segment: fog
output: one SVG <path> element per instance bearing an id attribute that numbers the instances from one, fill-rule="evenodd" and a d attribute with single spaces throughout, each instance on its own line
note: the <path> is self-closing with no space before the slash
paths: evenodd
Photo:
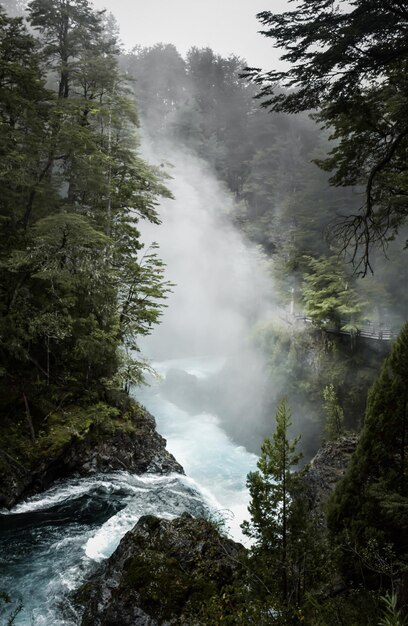
<path id="1" fill-rule="evenodd" d="M 294 312 L 303 313 L 302 284 L 306 267 L 300 255 L 324 258 L 336 256 L 325 234 L 337 212 L 349 211 L 355 199 L 349 190 L 334 190 L 311 159 L 327 151 L 327 141 L 313 122 L 302 116 L 269 115 L 253 103 L 254 89 L 238 77 L 242 65 L 236 57 L 224 59 L 209 49 L 193 49 L 184 59 L 174 46 L 159 45 L 127 55 L 121 63 L 126 74 L 131 79 L 141 117 L 141 147 L 144 158 L 170 175 L 167 185 L 175 198 L 161 201 L 159 209 L 162 225 L 140 224 L 146 249 L 154 242 L 159 243 L 159 255 L 167 265 L 167 278 L 174 283 L 161 323 L 140 345 L 144 355 L 154 361 L 175 361 L 167 367 L 164 388 L 167 398 L 193 415 L 208 411 L 221 417 L 227 432 L 253 452 L 258 452 L 262 440 L 273 433 L 277 402 L 285 395 L 293 412 L 293 435 L 302 434 L 302 446 L 307 459 L 319 448 L 321 427 L 324 420 L 323 390 L 344 367 L 340 383 L 347 425 L 363 416 L 366 390 L 381 358 L 366 349 L 359 365 L 345 345 L 337 348 L 338 356 L 331 360 L 330 351 L 323 348 L 324 338 L 312 338 L 301 324 L 294 324 L 288 315 L 292 287 L 299 296 Z M 176 360 L 204 356 L 223 360 L 222 370 L 204 381 L 184 371 Z M 379 281 L 368 279 L 361 288 L 347 270 L 344 279 L 352 281 L 372 315 L 379 292 Z M 375 313 L 384 320 L 387 309 L 395 308 L 395 296 L 384 297 L 389 283 L 395 283 L 387 271 L 381 281 L 383 309 Z M 361 368 L 361 379 L 352 368 Z M 380 258 L 377 267 L 387 267 Z"/>
<path id="2" fill-rule="evenodd" d="M 273 298 L 273 283 L 264 255 L 231 224 L 231 215 L 237 210 L 232 195 L 216 177 L 210 166 L 193 152 L 178 144 L 162 138 L 154 141 L 145 132 L 142 136 L 142 153 L 150 163 L 164 164 L 172 177 L 167 183 L 174 196 L 174 200 L 166 199 L 160 205 L 161 226 L 141 224 L 143 239 L 147 248 L 154 241 L 159 244 L 159 254 L 167 266 L 167 278 L 174 283 L 161 323 L 141 344 L 142 352 L 153 361 L 159 361 L 192 357 L 213 357 L 223 364 L 221 371 L 204 382 L 182 373 L 177 362 L 167 375 L 166 390 L 169 398 L 193 414 L 205 410 L 220 414 L 230 432 L 238 441 L 257 451 L 264 436 L 264 414 L 271 397 L 270 381 L 265 356 L 254 347 L 251 337 L 255 324 L 278 314 Z"/>
<path id="3" fill-rule="evenodd" d="M 258 249 L 244 240 L 243 236 L 231 224 L 230 217 L 236 210 L 232 196 L 216 178 L 209 165 L 192 152 L 179 145 L 167 141 L 155 142 L 144 134 L 141 151 L 150 163 L 165 164 L 172 178 L 167 183 L 174 196 L 173 200 L 163 200 L 160 206 L 161 227 L 141 225 L 143 239 L 147 247 L 154 241 L 159 244 L 160 256 L 168 266 L 167 277 L 175 284 L 168 299 L 162 322 L 145 344 L 153 358 L 214 355 L 227 357 L 247 344 L 251 330 L 256 323 L 272 313 L 272 278 L 267 272 L 265 259 Z"/>
<path id="4" fill-rule="evenodd" d="M 173 43 L 183 55 L 193 46 L 204 47 L 209 46 L 215 51 L 225 56 L 235 54 L 247 59 L 250 65 L 268 67 L 273 62 L 278 62 L 280 53 L 274 50 L 268 41 L 257 33 L 262 28 L 256 18 L 257 13 L 266 10 L 280 12 L 292 7 L 287 0 L 275 0 L 271 3 L 264 0 L 221 0 L 151 0 L 142 6 L 132 0 L 94 0 L 94 6 L 99 9 L 105 8 L 113 13 L 118 21 L 121 39 L 126 48 L 130 49 L 135 46 L 152 46 L 158 42 Z"/>

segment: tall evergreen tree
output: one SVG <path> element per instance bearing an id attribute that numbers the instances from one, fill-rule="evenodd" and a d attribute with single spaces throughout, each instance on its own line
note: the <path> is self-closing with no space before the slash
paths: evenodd
<path id="1" fill-rule="evenodd" d="M 346 474 L 336 489 L 330 503 L 329 524 L 334 539 L 342 549 L 342 561 L 345 574 L 358 582 L 371 580 L 371 584 L 378 587 L 400 583 L 406 592 L 407 586 L 406 573 L 408 565 L 408 490 L 408 465 L 407 461 L 408 447 L 408 324 L 405 324 L 397 341 L 393 347 L 390 356 L 385 360 L 378 378 L 370 390 L 364 422 L 359 443 Z M 373 546 L 377 548 L 376 560 L 386 563 L 382 571 L 371 562 L 370 556 Z"/>
<path id="2" fill-rule="evenodd" d="M 247 481 L 251 499 L 248 509 L 252 520 L 242 523 L 243 532 L 255 541 L 252 551 L 256 574 L 262 581 L 262 589 L 258 589 L 258 594 L 274 607 L 282 611 L 282 623 L 289 623 L 303 599 L 303 595 L 310 582 L 307 577 L 313 578 L 311 563 L 315 557 L 310 541 L 311 524 L 301 492 L 301 482 L 298 474 L 292 472 L 302 456 L 295 451 L 300 438 L 290 441 L 288 437 L 288 431 L 291 425 L 291 415 L 285 401 L 281 401 L 276 412 L 276 428 L 272 439 L 266 439 L 262 445 L 257 471 L 249 473 Z"/>

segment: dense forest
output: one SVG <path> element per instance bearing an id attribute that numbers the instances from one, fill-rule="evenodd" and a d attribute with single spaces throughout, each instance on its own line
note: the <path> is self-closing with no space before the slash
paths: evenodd
<path id="1" fill-rule="evenodd" d="M 289 69 L 262 71 L 236 56 L 222 57 L 209 48 L 191 48 L 184 58 L 171 43 L 123 51 L 118 42 L 118 28 L 113 15 L 93 9 L 89 0 L 33 0 L 29 3 L 3 2 L 0 11 L 0 134 L 1 166 L 0 239 L 0 475 L 33 468 L 55 457 L 70 440 L 95 430 L 102 439 L 116 429 L 129 430 L 130 390 L 141 383 L 150 367 L 140 352 L 140 342 L 159 322 L 172 284 L 155 245 L 146 248 L 141 233 L 144 220 L 160 227 L 160 198 L 172 198 L 167 186 L 172 164 L 151 165 L 141 155 L 142 139 L 178 147 L 202 160 L 235 201 L 224 217 L 258 253 L 267 269 L 276 314 L 252 326 L 247 340 L 267 361 L 269 376 L 258 425 L 246 425 L 264 437 L 257 468 L 247 479 L 251 501 L 243 532 L 253 542 L 228 585 L 201 598 L 199 611 L 176 624 L 279 624 L 403 626 L 408 618 L 407 411 L 408 325 L 404 325 L 408 303 L 406 254 L 408 199 L 407 62 L 408 7 L 405 2 L 358 0 L 351 3 L 308 0 L 282 14 L 259 13 L 264 35 L 284 50 Z M 322 510 L 316 510 L 306 486 L 310 458 L 321 445 L 341 446 L 346 441 L 356 442 L 349 465 Z M 237 427 L 229 425 L 230 433 L 241 443 Z"/>
<path id="2" fill-rule="evenodd" d="M 158 223 L 157 197 L 167 193 L 160 174 L 142 160 L 135 151 L 137 114 L 118 69 L 118 52 L 109 31 L 109 24 L 85 2 L 72 5 L 73 16 L 62 23 L 57 9 L 41 2 L 30 5 L 28 19 L 40 37 L 29 34 L 21 19 L 1 14 L 2 120 L 1 338 L 1 406 L 6 434 L 2 445 L 9 450 L 8 458 L 14 457 L 12 435 L 20 441 L 20 430 L 27 431 L 35 450 L 27 442 L 25 454 L 38 454 L 42 439 L 49 446 L 50 414 L 61 436 L 79 420 L 68 407 L 82 405 L 91 417 L 93 404 L 109 413 L 116 392 L 140 380 L 142 365 L 129 354 L 137 348 L 137 337 L 149 332 L 160 315 L 161 302 L 168 288 L 163 277 L 163 269 L 154 249 L 144 251 L 136 224 L 142 218 Z"/>

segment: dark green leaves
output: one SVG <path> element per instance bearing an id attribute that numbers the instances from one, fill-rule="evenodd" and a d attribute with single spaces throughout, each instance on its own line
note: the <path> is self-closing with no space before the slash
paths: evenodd
<path id="1" fill-rule="evenodd" d="M 248 69 L 246 75 L 262 88 L 258 95 L 264 106 L 273 110 L 294 113 L 317 109 L 316 119 L 332 131 L 332 138 L 336 143 L 328 158 L 318 160 L 318 165 L 333 173 L 330 183 L 336 186 L 356 186 L 360 189 L 361 201 L 358 212 L 337 218 L 334 233 L 341 242 L 343 249 L 351 249 L 353 260 L 363 275 L 371 268 L 372 249 L 376 246 L 385 246 L 388 239 L 395 235 L 408 216 L 408 191 L 406 164 L 408 159 L 407 94 L 406 73 L 408 61 L 408 9 L 405 3 L 392 0 L 356 0 L 350 3 L 343 0 L 337 3 L 314 0 L 301 3 L 296 9 L 277 15 L 267 11 L 258 16 L 265 28 L 263 34 L 272 39 L 275 45 L 286 50 L 282 58 L 290 64 L 287 70 L 274 70 L 265 73 L 256 69 Z"/>

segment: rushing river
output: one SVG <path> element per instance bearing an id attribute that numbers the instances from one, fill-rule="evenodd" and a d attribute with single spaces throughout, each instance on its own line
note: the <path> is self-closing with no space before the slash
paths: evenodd
<path id="1" fill-rule="evenodd" d="M 170 518 L 187 511 L 196 516 L 203 515 L 223 516 L 231 536 L 241 541 L 240 523 L 246 516 L 248 496 L 245 486 L 246 474 L 255 467 L 256 457 L 232 442 L 223 431 L 216 416 L 184 411 L 165 398 L 160 381 L 152 381 L 151 386 L 134 393 L 156 417 L 158 430 L 168 441 L 168 448 L 183 466 L 188 476 L 171 475 L 163 476 L 148 474 L 139 477 L 123 471 L 61 481 L 43 494 L 31 498 L 0 516 L 0 592 L 7 592 L 12 600 L 10 611 L 14 610 L 21 600 L 22 608 L 15 620 L 16 626 L 73 626 L 79 623 L 79 617 L 69 600 L 69 594 L 92 572 L 99 562 L 111 555 L 124 535 L 143 514 L 154 514 Z M 216 372 L 222 365 L 221 360 L 195 358 L 153 364 L 155 369 L 164 378 L 168 370 L 176 368 L 201 379 Z M 0 624 L 7 623 L 3 603 Z"/>

